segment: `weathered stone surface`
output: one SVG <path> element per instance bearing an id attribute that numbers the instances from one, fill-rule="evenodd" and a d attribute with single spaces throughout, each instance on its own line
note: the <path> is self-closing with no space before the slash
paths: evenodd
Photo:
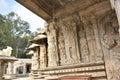
<path id="1" fill-rule="evenodd" d="M 57 43 L 58 45 L 57 40 L 57 31 L 56 26 L 54 22 L 50 23 L 47 27 L 48 27 L 47 33 L 48 39 L 47 37 L 48 41 L 48 66 L 58 66 L 59 64 L 58 52 L 58 48 Z"/>
<path id="2" fill-rule="evenodd" d="M 40 60 L 39 58 L 40 62 L 40 66 L 39 64 L 40 68 L 44 68 L 47 67 L 47 52 L 46 43 L 42 44 L 40 46 Z"/>
<path id="3" fill-rule="evenodd" d="M 110 0 L 112 8 L 115 9 L 118 21 L 119 27 L 119 35 L 120 33 L 120 0 Z"/>
<path id="4" fill-rule="evenodd" d="M 39 69 L 40 65 L 39 67 L 40 63 L 39 58 L 39 47 L 35 47 L 34 52 L 32 59 L 32 70 L 36 70 Z"/>
<path id="5" fill-rule="evenodd" d="M 111 80 L 119 80 L 120 78 L 120 64 L 119 66 L 120 60 L 119 60 L 120 58 L 119 54 L 120 52 L 120 48 L 119 50 L 120 46 L 120 42 L 119 38 L 120 40 L 118 29 L 119 27 L 116 15 L 115 16 L 115 12 L 108 12 L 110 13 L 106 15 L 103 19 L 103 28 L 101 30 L 102 39 L 102 43 L 104 48 L 103 48 L 106 67 L 106 71 L 108 75 L 108 79 Z"/>
<path id="6" fill-rule="evenodd" d="M 59 33 L 60 31 L 62 33 L 62 37 L 60 37 L 58 36 L 59 41 L 61 39 L 63 39 L 62 45 L 60 42 L 59 45 L 59 46 L 63 45 L 63 49 L 64 53 L 63 54 L 62 52 L 58 54 L 61 56 L 65 56 L 60 58 L 62 58 L 60 62 L 65 65 L 68 64 L 75 64 L 80 62 L 80 55 L 79 51 L 78 47 L 79 49 L 78 44 L 78 37 L 76 36 L 78 36 L 76 32 L 77 32 L 77 23 L 76 25 L 77 21 L 77 16 L 71 16 L 73 17 L 69 17 L 57 22 L 56 23 L 58 27 L 58 29 L 60 29 Z"/>

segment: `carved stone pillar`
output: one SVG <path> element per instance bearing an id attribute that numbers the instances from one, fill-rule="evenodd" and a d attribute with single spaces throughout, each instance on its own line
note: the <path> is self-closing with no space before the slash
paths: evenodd
<path id="1" fill-rule="evenodd" d="M 80 25 L 81 24 L 79 28 L 79 42 L 80 46 L 81 58 L 81 62 L 85 62 L 84 63 L 89 61 L 89 56 L 88 58 L 89 51 L 86 37 L 85 28 L 83 27 L 85 27 L 81 21 Z"/>
<path id="2" fill-rule="evenodd" d="M 46 52 L 47 54 L 46 49 L 46 44 L 44 43 L 45 44 L 40 44 L 40 68 L 45 68 L 47 65 L 47 56 Z"/>
<path id="3" fill-rule="evenodd" d="M 93 30 L 95 38 L 95 42 L 96 46 L 95 49 L 96 47 L 95 51 L 96 55 L 95 53 L 95 61 L 104 61 L 102 60 L 103 58 L 102 47 L 101 46 L 100 39 L 100 35 L 98 30 L 98 26 L 97 19 L 94 15 L 91 20 L 92 26 L 93 26 Z"/>
<path id="4" fill-rule="evenodd" d="M 8 73 L 7 72 L 6 73 L 7 69 L 8 64 L 6 63 L 4 63 L 3 68 L 3 74 L 4 74 Z"/>
<path id="5" fill-rule="evenodd" d="M 26 63 L 24 63 L 23 66 L 23 73 L 25 76 L 26 72 Z"/>
<path id="6" fill-rule="evenodd" d="M 88 26 L 91 26 L 89 25 L 89 21 L 82 19 L 82 21 L 84 25 L 84 29 L 85 29 L 84 31 L 85 31 L 86 40 L 84 40 L 84 43 L 81 43 L 81 45 L 80 46 L 82 46 L 82 44 L 86 45 L 86 49 L 87 51 L 84 52 L 84 53 L 81 54 L 83 56 L 81 56 L 82 57 L 82 60 L 83 62 L 86 62 L 86 63 L 90 61 L 90 56 L 91 54 L 90 53 L 94 54 L 93 49 L 92 49 L 93 47 L 91 47 L 92 44 L 91 44 L 91 41 L 89 37 L 91 35 L 90 32 L 93 32 L 88 29 Z M 90 42 L 88 43 L 88 41 Z M 91 36 L 92 37 L 93 35 Z M 89 31 L 89 33 L 88 32 Z M 90 35 L 89 34 L 90 34 Z M 82 39 L 82 38 L 81 38 Z M 85 44 L 84 43 L 85 43 Z M 82 47 L 81 47 L 82 48 Z M 85 48 L 85 47 L 84 47 Z"/>
<path id="7" fill-rule="evenodd" d="M 58 51 L 57 37 L 57 30 L 54 22 L 51 22 L 48 26 L 47 37 L 48 35 L 48 66 L 58 66 L 59 64 Z"/>
<path id="8" fill-rule="evenodd" d="M 14 61 L 13 63 L 12 61 L 8 63 L 8 69 L 7 74 L 13 74 L 14 65 Z"/>
<path id="9" fill-rule="evenodd" d="M 39 63 L 40 65 L 39 60 L 39 47 L 35 47 L 33 56 L 32 61 L 32 70 L 35 70 L 39 69 Z"/>
<path id="10" fill-rule="evenodd" d="M 119 26 L 119 35 L 120 33 L 120 0 L 110 0 L 111 4 L 113 9 L 115 9 L 117 15 Z"/>

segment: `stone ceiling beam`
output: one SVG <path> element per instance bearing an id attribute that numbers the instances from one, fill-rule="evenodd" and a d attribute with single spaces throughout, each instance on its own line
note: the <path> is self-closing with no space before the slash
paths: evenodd
<path id="1" fill-rule="evenodd" d="M 71 3 L 73 4 L 66 4 L 65 7 L 57 9 L 56 11 L 55 9 L 55 14 L 56 18 L 70 14 L 74 13 L 74 12 L 83 10 L 89 7 L 102 2 L 108 2 L 108 0 L 93 0 L 95 1 L 91 0 L 77 0 L 73 2 Z"/>
<path id="2" fill-rule="evenodd" d="M 45 20 L 48 21 L 54 18 L 58 18 L 63 17 L 67 15 L 72 14 L 78 11 L 81 11 L 96 4 L 98 4 L 104 2 L 109 2 L 109 0 L 15 0 L 18 2 L 35 13 L 36 14 Z"/>
<path id="3" fill-rule="evenodd" d="M 43 7 L 42 7 L 36 3 L 36 0 L 15 0 L 18 2 L 23 5 L 30 10 L 42 18 L 47 21 L 47 20 L 52 18 L 52 10 L 50 11 L 51 10 L 47 10 L 44 8 L 43 10 Z"/>

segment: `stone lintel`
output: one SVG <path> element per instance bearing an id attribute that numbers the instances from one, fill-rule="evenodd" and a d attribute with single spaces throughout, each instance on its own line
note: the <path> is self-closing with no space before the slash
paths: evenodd
<path id="1" fill-rule="evenodd" d="M 100 11 L 101 10 L 103 11 L 104 10 L 103 7 L 107 7 L 105 8 L 107 9 L 111 8 L 110 1 L 108 0 L 76 0 L 70 3 L 66 4 L 65 5 L 61 7 L 57 7 L 57 9 L 53 8 L 57 6 L 58 5 L 54 6 L 53 6 L 56 2 L 57 1 L 53 1 L 50 3 L 54 4 L 50 7 L 49 1 L 48 3 L 47 0 L 41 1 L 43 0 L 38 1 L 40 0 L 23 0 L 25 1 L 21 0 L 15 0 L 18 2 L 35 13 L 36 14 L 41 17 L 48 22 L 49 21 L 50 21 L 54 18 L 60 18 L 65 16 L 68 15 L 78 12 L 82 10 L 84 10 L 90 7 L 93 7 L 91 8 L 95 11 L 93 12 L 97 11 L 99 11 L 95 13 L 99 13 Z M 59 4 L 61 3 L 56 3 Z M 103 4 L 101 5 L 98 4 Z M 101 7 L 102 9 L 100 9 Z"/>

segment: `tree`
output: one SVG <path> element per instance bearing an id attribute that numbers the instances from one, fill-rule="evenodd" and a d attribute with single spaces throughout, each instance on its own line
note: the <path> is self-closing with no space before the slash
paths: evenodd
<path id="1" fill-rule="evenodd" d="M 6 48 L 6 46 L 11 46 L 13 49 L 13 54 L 11 55 L 15 55 L 13 56 L 19 57 L 18 54 L 25 54 L 27 51 L 25 49 L 28 45 L 29 38 L 30 40 L 32 36 L 33 38 L 33 34 L 29 29 L 29 23 L 25 21 L 21 20 L 21 19 L 18 15 L 13 12 L 12 12 L 10 13 L 9 14 L 4 16 L 0 14 L 0 49 Z"/>

